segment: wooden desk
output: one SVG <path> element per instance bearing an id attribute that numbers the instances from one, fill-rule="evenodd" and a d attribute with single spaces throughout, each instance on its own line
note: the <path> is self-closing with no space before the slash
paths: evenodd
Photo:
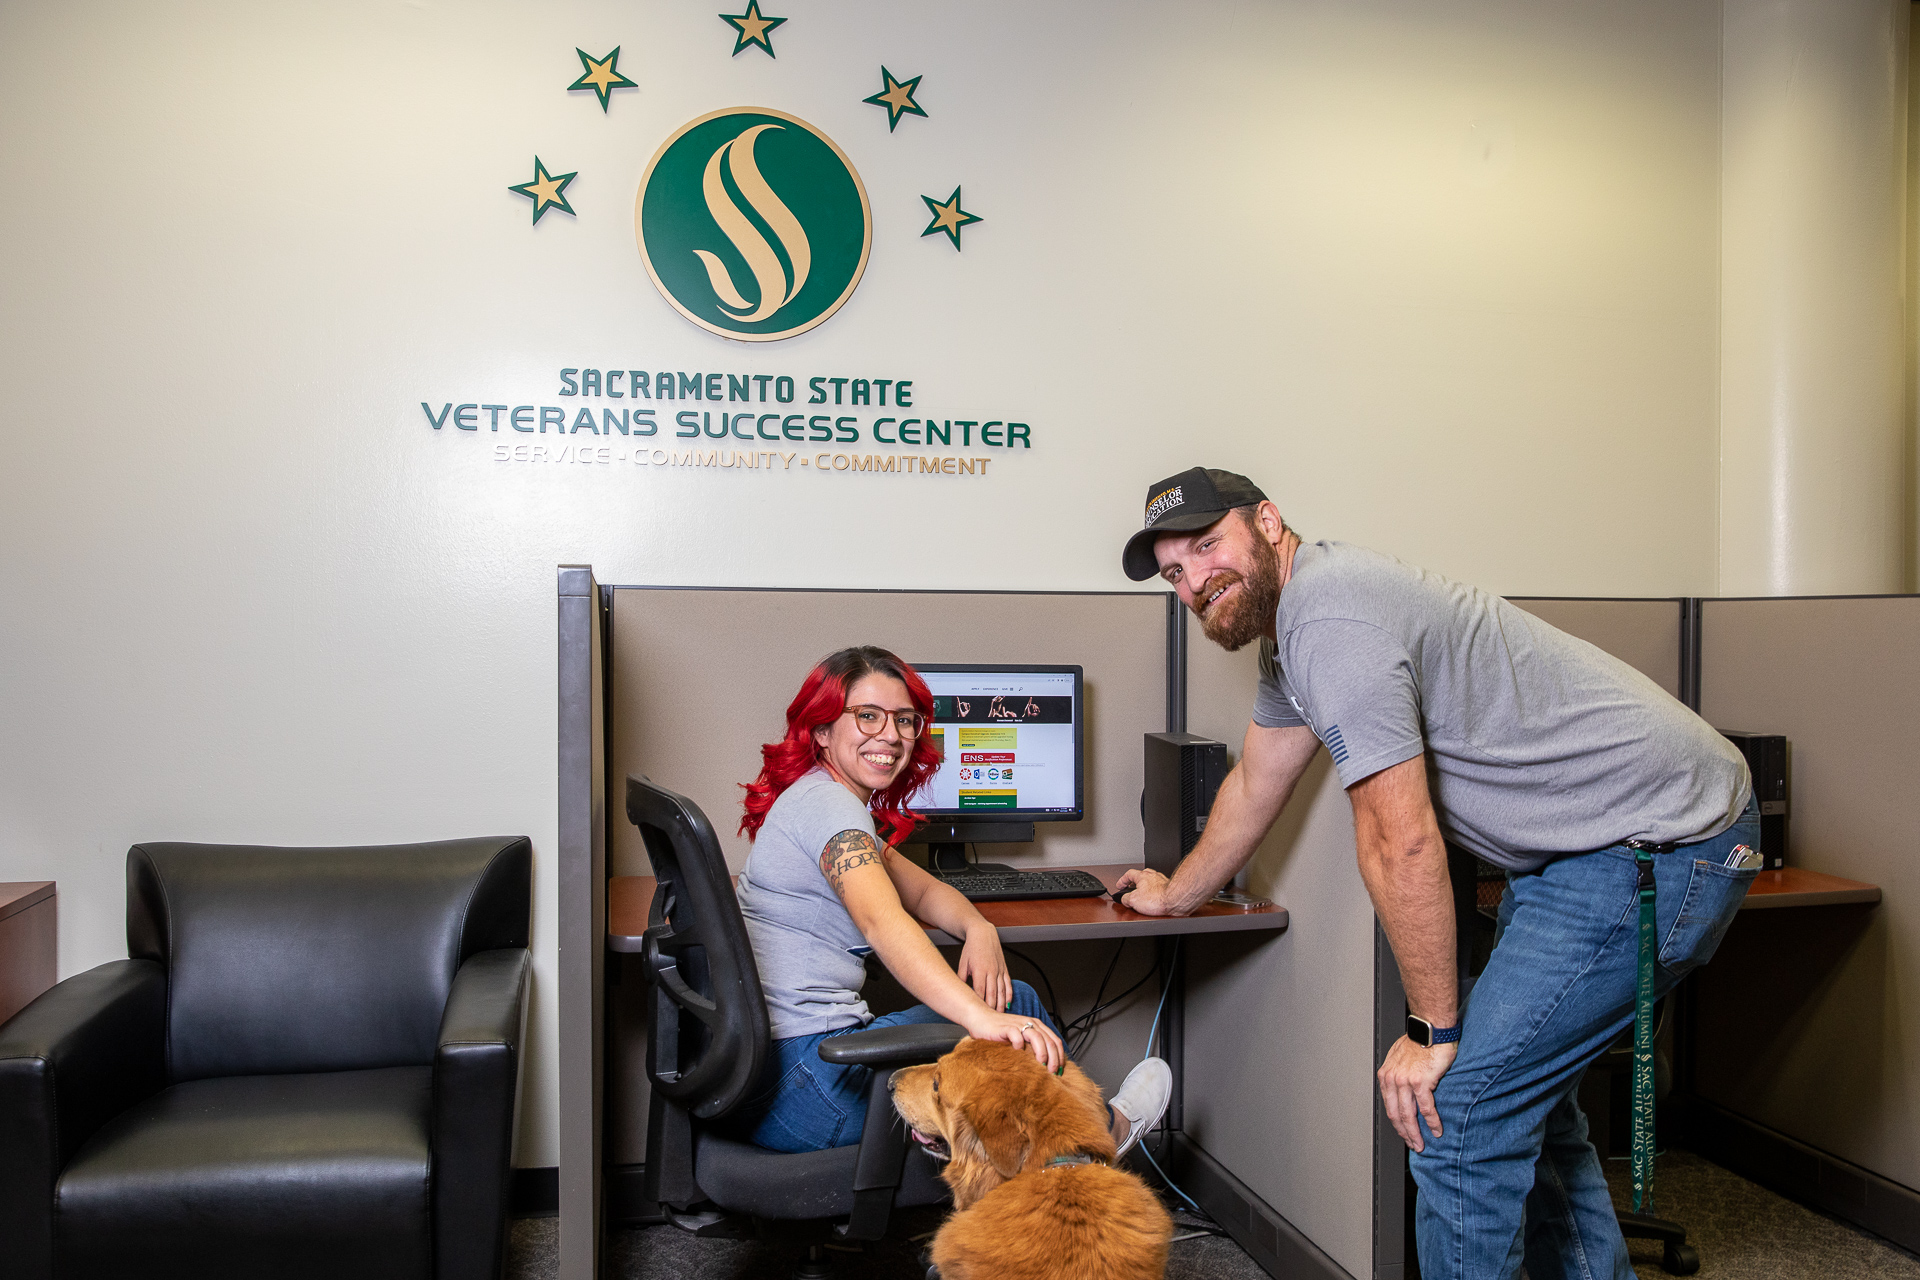
<path id="1" fill-rule="evenodd" d="M 0 882 L 0 1024 L 6 1021 L 54 984 L 56 973 L 57 901 L 55 882 Z"/>
<path id="2" fill-rule="evenodd" d="M 1883 893 L 1879 886 L 1796 867 L 1788 867 L 1780 870 L 1761 871 L 1750 887 L 1740 910 L 1747 910 L 1861 903 L 1880 903 Z"/>
<path id="3" fill-rule="evenodd" d="M 1289 926 L 1288 911 L 1277 905 L 1249 910 L 1210 902 L 1190 917 L 1150 917 L 1116 905 L 1108 896 L 1020 901 L 983 902 L 976 904 L 982 915 L 997 928 L 1003 942 L 1012 944 L 1260 930 L 1279 931 Z M 656 881 L 652 876 L 613 877 L 608 884 L 608 949 L 622 953 L 640 953 Z M 1111 889 L 1131 863 L 1072 868 L 1089 871 Z M 924 926 L 935 945 L 956 945 L 961 941 L 932 926 Z"/>

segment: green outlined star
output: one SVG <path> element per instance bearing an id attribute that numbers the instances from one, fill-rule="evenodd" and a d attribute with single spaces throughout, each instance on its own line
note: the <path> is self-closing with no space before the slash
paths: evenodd
<path id="1" fill-rule="evenodd" d="M 569 91 L 592 90 L 597 94 L 604 113 L 609 109 L 611 91 L 616 88 L 638 88 L 637 84 L 617 71 L 617 62 L 621 48 L 616 47 L 602 59 L 595 59 L 576 47 L 576 52 L 583 66 L 583 74 L 568 87 Z"/>
<path id="2" fill-rule="evenodd" d="M 920 197 L 933 215 L 933 219 L 922 234 L 923 238 L 941 231 L 947 233 L 957 251 L 961 249 L 961 229 L 967 224 L 985 221 L 981 217 L 965 212 L 961 207 L 961 189 L 958 185 L 946 202 L 940 202 L 929 196 Z"/>
<path id="3" fill-rule="evenodd" d="M 548 174 L 540 158 L 535 156 L 535 179 L 526 183 L 508 187 L 510 191 L 527 197 L 533 201 L 532 221 L 535 225 L 549 208 L 557 208 L 571 216 L 577 216 L 564 195 L 565 188 L 577 175 L 577 171 L 559 175 Z"/>
<path id="4" fill-rule="evenodd" d="M 775 56 L 770 39 L 770 34 L 773 29 L 787 21 L 786 17 L 764 17 L 758 9 L 757 0 L 749 0 L 746 12 L 739 15 L 718 14 L 739 30 L 733 53 L 734 57 L 750 45 L 757 45 L 765 50 L 770 57 Z"/>
<path id="5" fill-rule="evenodd" d="M 904 82 L 896 80 L 883 65 L 883 91 L 862 100 L 864 103 L 883 106 L 889 111 L 889 132 L 893 131 L 904 114 L 913 114 L 927 119 L 928 113 L 914 100 L 913 95 L 923 76 L 917 76 Z"/>

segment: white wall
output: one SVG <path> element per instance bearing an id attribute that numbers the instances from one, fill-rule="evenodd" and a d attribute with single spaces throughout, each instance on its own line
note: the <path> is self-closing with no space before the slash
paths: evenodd
<path id="1" fill-rule="evenodd" d="M 1908 590 L 1909 423 L 1905 421 L 1908 355 L 1905 349 L 1906 278 L 1907 71 L 1911 0 L 1725 0 L 1722 72 L 1722 260 L 1720 592 L 1727 595 L 1876 593 Z"/>
<path id="2" fill-rule="evenodd" d="M 1714 569 L 1718 7 L 1639 0 L 1596 6 L 1502 0 L 974 5 L 959 13 L 872 3 L 778 5 L 777 60 L 732 46 L 711 4 L 40 3 L 0 8 L 0 161 L 14 188 L 0 209 L 0 635 L 0 878 L 60 880 L 63 975 L 121 955 L 123 852 L 143 837 L 329 843 L 524 831 L 538 851 L 536 1046 L 520 1164 L 554 1162 L 554 564 L 591 561 L 604 581 L 863 586 L 1109 588 L 1147 482 L 1199 460 L 1254 474 L 1306 535 L 1351 538 L 1511 593 L 1661 594 L 1711 591 Z M 555 403 L 555 370 L 570 365 L 908 377 L 938 413 L 1033 422 L 1035 447 L 978 479 L 897 481 L 493 464 L 481 437 L 427 428 L 420 400 Z M 650 286 L 631 239 L 635 183 L 659 142 L 698 113 L 739 103 L 775 106 L 812 120 L 848 150 L 874 199 L 876 240 L 866 279 L 840 316 L 806 336 L 759 349 L 712 338 L 674 315 Z M 616 93 L 610 112 L 566 89 L 588 53 L 618 45 L 639 90 Z M 880 63 L 922 82 L 929 116 L 888 133 L 872 94 Z M 920 197 L 960 184 L 976 214 L 963 254 L 929 237 Z M 556 170 L 576 170 L 573 219 L 508 194 L 538 153 Z"/>

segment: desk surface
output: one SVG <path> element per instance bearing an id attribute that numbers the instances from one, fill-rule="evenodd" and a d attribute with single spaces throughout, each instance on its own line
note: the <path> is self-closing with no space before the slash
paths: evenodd
<path id="1" fill-rule="evenodd" d="M 4 919 L 54 896 L 56 882 L 0 882 L 0 919 Z"/>
<path id="2" fill-rule="evenodd" d="M 1004 943 L 1021 943 L 1258 930 L 1277 931 L 1287 928 L 1290 918 L 1284 906 L 1244 909 L 1209 902 L 1192 916 L 1175 918 L 1145 916 L 1114 904 L 1108 896 L 1024 901 L 981 902 L 976 905 L 986 919 L 996 926 Z M 608 944 L 611 951 L 639 953 L 655 885 L 654 877 L 632 876 L 611 878 L 608 896 Z M 1081 866 L 1111 888 L 1132 864 Z M 939 946 L 960 941 L 928 925 L 927 934 Z"/>
<path id="3" fill-rule="evenodd" d="M 1742 905 L 1743 910 L 1881 902 L 1883 893 L 1878 886 L 1797 867 L 1760 872 L 1752 884 Z"/>

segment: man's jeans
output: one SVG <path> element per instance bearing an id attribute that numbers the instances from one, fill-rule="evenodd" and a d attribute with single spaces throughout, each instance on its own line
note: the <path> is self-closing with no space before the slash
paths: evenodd
<path id="1" fill-rule="evenodd" d="M 819 1044 L 832 1037 L 872 1028 L 944 1021 L 943 1017 L 924 1004 L 873 1019 L 865 1028 L 855 1025 L 834 1031 L 774 1040 L 754 1095 L 726 1119 L 726 1130 L 732 1135 L 776 1151 L 794 1153 L 857 1144 L 864 1129 L 873 1068 L 828 1063 L 818 1056 Z M 1026 982 L 1013 981 L 1013 999 L 1008 1012 L 1040 1022 L 1057 1031 L 1034 990 Z"/>
<path id="2" fill-rule="evenodd" d="M 1429 1280 L 1507 1280 L 1524 1262 L 1531 1280 L 1633 1280 L 1602 1168 L 1574 1095 L 1583 1069 L 1632 1023 L 1638 958 L 1638 893 L 1634 851 L 1618 846 L 1554 861 L 1537 873 L 1510 875 L 1500 908 L 1496 948 L 1467 1001 L 1458 1058 L 1434 1091 L 1443 1135 L 1426 1134 L 1425 1151 L 1409 1156 L 1418 1191 L 1416 1228 L 1421 1274 Z M 1656 992 L 1663 995 L 1714 952 L 1756 873 L 1724 866 L 1734 845 L 1758 846 L 1758 808 L 1750 802 L 1741 819 L 1718 837 L 1655 856 L 1658 956 Z"/>

